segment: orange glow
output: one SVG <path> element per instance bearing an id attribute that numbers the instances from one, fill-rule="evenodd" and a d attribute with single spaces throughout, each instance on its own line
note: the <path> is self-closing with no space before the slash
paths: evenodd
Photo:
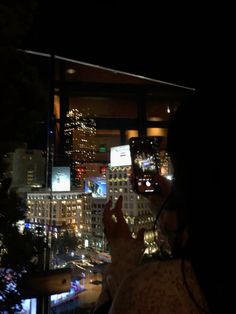
<path id="1" fill-rule="evenodd" d="M 54 112 L 56 119 L 60 119 L 60 102 L 59 97 L 58 95 L 54 95 Z"/>
<path id="2" fill-rule="evenodd" d="M 166 137 L 167 135 L 167 129 L 165 128 L 147 128 L 147 136 L 161 136 Z"/>
<path id="3" fill-rule="evenodd" d="M 154 116 L 150 117 L 149 116 L 148 121 L 162 121 L 164 120 L 160 117 Z"/>
<path id="4" fill-rule="evenodd" d="M 136 130 L 127 130 L 126 133 L 126 137 L 128 141 L 131 137 L 138 137 L 138 131 Z"/>

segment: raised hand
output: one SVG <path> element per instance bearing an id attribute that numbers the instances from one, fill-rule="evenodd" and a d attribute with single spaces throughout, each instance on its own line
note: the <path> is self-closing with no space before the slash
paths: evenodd
<path id="1" fill-rule="evenodd" d="M 112 262 L 119 262 L 121 258 L 129 259 L 129 262 L 138 263 L 143 254 L 145 248 L 144 241 L 144 229 L 141 229 L 138 233 L 136 238 L 133 238 L 130 230 L 128 225 L 125 220 L 122 210 L 122 196 L 120 196 L 117 201 L 113 209 L 111 208 L 112 204 L 111 200 L 109 200 L 104 209 L 103 216 L 104 232 L 108 241 L 110 245 L 112 260 Z"/>

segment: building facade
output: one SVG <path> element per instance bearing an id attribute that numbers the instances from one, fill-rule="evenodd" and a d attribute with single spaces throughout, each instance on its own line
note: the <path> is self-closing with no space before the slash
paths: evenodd
<path id="1" fill-rule="evenodd" d="M 127 165 L 128 166 L 113 166 L 108 167 L 107 176 L 107 193 L 108 199 L 112 199 L 113 206 L 121 194 L 123 198 L 123 209 L 124 216 L 134 237 L 136 236 L 138 231 L 143 228 L 146 230 L 145 235 L 145 241 L 147 245 L 147 252 L 153 252 L 157 250 L 157 247 L 155 243 L 155 237 L 158 236 L 156 231 L 154 231 L 154 222 L 155 218 L 150 207 L 149 201 L 143 196 L 137 194 L 133 190 L 130 178 L 131 170 L 131 166 Z"/>
<path id="2" fill-rule="evenodd" d="M 91 230 L 91 195 L 79 192 L 58 192 L 40 191 L 35 192 L 27 194 L 27 205 L 28 209 L 27 218 L 28 223 L 37 226 L 45 226 L 50 225 L 59 228 L 65 228 L 70 229 L 78 234 L 82 235 L 82 234 L 86 235 L 90 234 Z"/>
<path id="3" fill-rule="evenodd" d="M 15 189 L 25 190 L 29 190 L 33 188 L 41 188 L 45 186 L 45 158 L 42 151 L 33 149 L 22 148 L 18 148 L 13 152 L 6 155 L 5 159 L 8 165 L 8 172 L 12 179 L 11 187 Z"/>

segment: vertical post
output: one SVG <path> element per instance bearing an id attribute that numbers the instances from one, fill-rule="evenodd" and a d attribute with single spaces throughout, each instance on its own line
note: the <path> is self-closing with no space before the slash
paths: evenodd
<path id="1" fill-rule="evenodd" d="M 125 145 L 126 143 L 126 130 L 124 129 L 120 129 L 120 143 L 121 145 Z"/>
<path id="2" fill-rule="evenodd" d="M 44 271 L 48 271 L 50 268 L 51 238 L 52 216 L 52 190 L 51 185 L 52 171 L 54 156 L 55 126 L 54 109 L 54 86 L 55 64 L 55 56 L 52 51 L 50 59 L 50 73 L 49 96 L 49 103 L 48 118 L 47 141 L 47 145 L 46 168 L 46 187 L 50 192 L 50 197 L 49 202 L 50 200 L 49 211 L 49 219 L 46 231 L 46 248 L 44 249 L 43 270 Z M 44 296 L 37 299 L 37 314 L 49 314 L 50 297 L 48 296 Z"/>
<path id="3" fill-rule="evenodd" d="M 59 90 L 60 106 L 60 122 L 59 143 L 59 150 L 58 148 L 60 162 L 64 165 L 66 164 L 70 164 L 68 156 L 65 156 L 64 152 L 65 150 L 65 134 L 64 132 L 65 128 L 66 114 L 69 108 L 69 104 L 68 91 L 65 82 L 65 63 L 61 61 L 59 67 L 60 72 L 59 73 L 60 86 Z"/>
<path id="4" fill-rule="evenodd" d="M 48 119 L 47 140 L 47 148 L 46 169 L 46 187 L 49 188 L 51 187 L 51 175 L 53 163 L 54 155 L 53 157 L 54 149 L 54 136 L 55 138 L 54 130 L 55 126 L 54 109 L 54 85 L 55 65 L 55 57 L 54 53 L 52 53 L 50 59 L 50 75 L 49 96 L 49 102 Z"/>
<path id="5" fill-rule="evenodd" d="M 147 123 L 146 116 L 146 108 L 145 95 L 144 93 L 140 93 L 138 94 L 137 103 L 137 108 L 138 128 L 139 136 L 146 136 L 147 132 L 147 128 L 146 127 Z"/>
<path id="6" fill-rule="evenodd" d="M 50 266 L 50 254 L 51 242 L 52 214 L 52 183 L 51 185 L 52 177 L 52 168 L 54 164 L 54 152 L 55 132 L 55 126 L 54 105 L 54 86 L 55 64 L 55 57 L 54 53 L 51 54 L 50 63 L 50 99 L 49 108 L 50 106 L 49 113 L 49 130 L 48 139 L 49 137 L 48 143 L 49 147 L 48 148 L 49 157 L 48 168 L 48 187 L 50 194 L 49 218 L 49 220 L 47 232 L 47 240 L 48 254 L 46 258 L 46 263 L 45 270 L 49 270 Z"/>

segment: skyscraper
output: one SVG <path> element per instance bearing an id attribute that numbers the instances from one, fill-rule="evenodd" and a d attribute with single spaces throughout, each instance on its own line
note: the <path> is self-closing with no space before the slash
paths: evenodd
<path id="1" fill-rule="evenodd" d="M 82 184 L 81 179 L 78 173 L 81 169 L 81 165 L 84 163 L 94 162 L 96 151 L 95 139 L 96 129 L 96 125 L 95 121 L 89 114 L 85 115 L 77 109 L 72 109 L 67 112 L 66 116 L 66 120 L 64 129 L 65 135 L 65 152 L 69 157 L 72 174 L 72 185 L 76 186 L 80 186 Z"/>

